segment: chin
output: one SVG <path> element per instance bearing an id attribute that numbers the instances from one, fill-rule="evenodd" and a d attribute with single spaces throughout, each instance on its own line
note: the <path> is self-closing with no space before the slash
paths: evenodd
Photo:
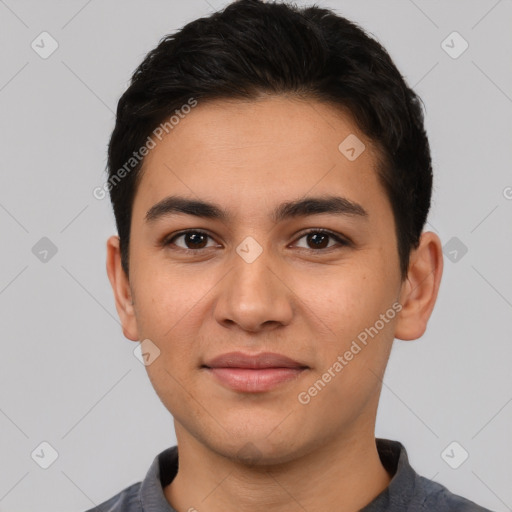
<path id="1" fill-rule="evenodd" d="M 237 443 L 230 442 L 226 444 L 220 443 L 218 438 L 212 447 L 210 443 L 210 448 L 221 456 L 244 465 L 259 467 L 273 466 L 290 462 L 296 459 L 302 455 L 307 451 L 305 447 L 298 445 L 296 439 L 292 446 L 289 441 L 290 437 L 286 435 L 287 439 L 276 440 L 272 443 L 266 437 L 272 429 L 267 429 L 263 435 L 259 435 L 251 436 L 246 434 L 244 439 L 239 438 Z"/>

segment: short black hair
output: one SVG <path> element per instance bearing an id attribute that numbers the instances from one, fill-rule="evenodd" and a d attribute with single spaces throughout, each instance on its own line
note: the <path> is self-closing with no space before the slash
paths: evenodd
<path id="1" fill-rule="evenodd" d="M 432 172 L 430 150 L 425 130 L 421 100 L 407 84 L 384 48 L 356 24 L 328 9 L 314 5 L 300 8 L 293 4 L 264 2 L 259 0 L 237 0 L 220 11 L 186 24 L 182 29 L 161 39 L 158 45 L 148 53 L 131 78 L 130 85 L 118 102 L 115 125 L 108 148 L 108 187 L 117 225 L 123 270 L 129 276 L 129 244 L 133 202 L 142 175 L 144 159 L 136 153 L 150 138 L 156 127 L 191 103 L 220 99 L 256 100 L 263 95 L 289 95 L 308 100 L 319 100 L 348 111 L 359 128 L 378 149 L 378 176 L 390 201 L 394 217 L 402 280 L 407 276 L 410 251 L 417 247 L 429 211 L 432 191 Z"/>

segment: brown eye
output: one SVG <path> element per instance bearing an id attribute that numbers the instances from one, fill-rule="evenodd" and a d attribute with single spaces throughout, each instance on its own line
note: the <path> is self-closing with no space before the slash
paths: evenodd
<path id="1" fill-rule="evenodd" d="M 329 239 L 332 239 L 339 244 L 337 245 L 345 246 L 350 245 L 347 241 L 340 237 L 329 231 L 319 229 L 315 229 L 308 232 L 302 235 L 299 239 L 300 240 L 304 238 L 306 239 L 306 247 L 302 246 L 301 248 L 311 249 L 314 250 L 329 249 L 336 246 L 336 243 L 329 245 Z"/>
<path id="2" fill-rule="evenodd" d="M 312 244 L 314 249 L 320 249 L 324 248 L 328 246 L 329 237 L 330 236 L 323 233 L 311 233 L 307 235 L 306 236 L 307 242 Z"/>
<path id="3" fill-rule="evenodd" d="M 169 245 L 173 244 L 185 250 L 195 250 L 207 248 L 206 243 L 207 245 L 208 238 L 212 238 L 206 233 L 201 231 L 193 230 L 180 233 L 174 236 L 165 242 L 165 245 Z M 184 246 L 175 242 L 180 239 L 183 239 Z"/>

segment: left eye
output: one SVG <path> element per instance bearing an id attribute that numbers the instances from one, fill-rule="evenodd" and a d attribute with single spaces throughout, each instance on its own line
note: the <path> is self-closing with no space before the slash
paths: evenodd
<path id="1" fill-rule="evenodd" d="M 348 245 L 348 242 L 340 237 L 329 231 L 316 229 L 317 230 L 312 230 L 302 235 L 298 240 L 301 240 L 302 238 L 306 238 L 306 243 L 313 244 L 313 247 L 303 247 L 303 248 L 316 250 L 321 249 L 330 248 L 334 245 L 326 245 L 326 241 L 330 238 L 335 240 L 340 245 L 344 246 Z"/>

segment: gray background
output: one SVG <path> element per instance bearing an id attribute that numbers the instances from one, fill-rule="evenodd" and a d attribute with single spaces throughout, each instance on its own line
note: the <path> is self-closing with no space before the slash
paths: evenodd
<path id="1" fill-rule="evenodd" d="M 161 1 L 32 1 L 0 0 L 0 129 L 1 151 L 0 223 L 1 238 L 0 301 L 2 357 L 0 361 L 0 511 L 85 511 L 143 477 L 156 454 L 176 442 L 171 417 L 154 393 L 144 367 L 132 353 L 137 344 L 123 338 L 105 268 L 105 240 L 116 231 L 108 199 L 96 200 L 91 191 L 105 181 L 106 145 L 114 123 L 114 110 L 134 68 L 161 37 L 227 3 L 219 0 Z M 495 511 L 512 510 L 512 392 L 510 362 L 512 358 L 512 181 L 510 145 L 512 130 L 512 3 L 506 0 L 456 1 L 330 1 L 318 2 L 359 23 L 385 45 L 406 79 L 423 98 L 436 175 L 433 205 L 428 228 L 438 233 L 446 247 L 444 276 L 437 305 L 425 336 L 414 342 L 396 341 L 385 378 L 377 424 L 377 435 L 403 441 L 416 471 Z M 60 47 L 45 60 L 30 47 L 43 30 L 49 32 Z M 452 469 L 440 454 L 454 440 L 470 454 L 458 469 Z M 30 455 L 45 440 L 58 452 L 58 459 L 45 471 Z M 469 43 L 469 48 L 456 59 L 447 54 L 441 43 L 455 30 Z M 58 250 L 41 261 L 48 244 L 47 237 Z M 452 52 L 461 48 L 461 41 L 451 38 Z M 455 449 L 452 460 L 460 457 L 460 448 Z"/>

